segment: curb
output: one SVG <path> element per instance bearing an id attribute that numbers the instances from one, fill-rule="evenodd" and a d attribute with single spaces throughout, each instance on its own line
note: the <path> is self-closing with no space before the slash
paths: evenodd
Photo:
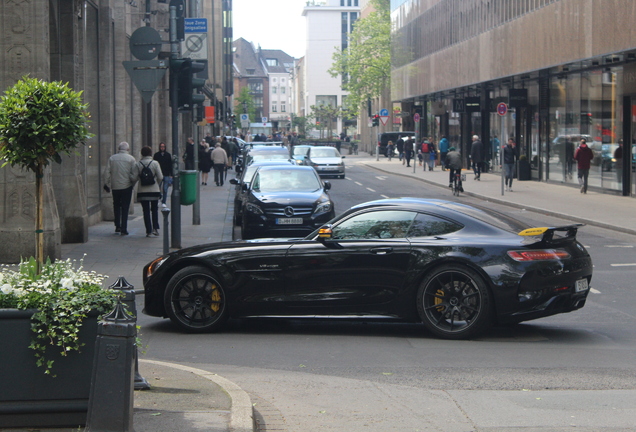
<path id="1" fill-rule="evenodd" d="M 139 362 L 160 365 L 158 366 L 170 367 L 195 374 L 203 378 L 210 380 L 222 388 L 229 396 L 231 400 L 231 418 L 229 426 L 229 430 L 233 432 L 253 432 L 254 428 L 253 413 L 253 407 L 249 395 L 236 384 L 216 374 L 207 371 L 178 364 L 160 361 L 145 359 L 139 359 Z"/>
<path id="2" fill-rule="evenodd" d="M 479 198 L 484 200 L 511 207 L 543 214 L 550 216 L 568 219 L 574 222 L 581 223 L 585 225 L 590 225 L 613 231 L 632 235 L 636 235 L 636 230 L 609 224 L 602 222 L 563 213 L 556 212 L 551 210 L 526 205 L 522 205 L 501 199 L 472 192 L 465 192 L 462 194 L 469 196 Z M 443 184 L 409 174 L 399 173 L 383 169 L 368 163 L 362 162 L 366 166 L 381 172 L 419 180 L 421 182 L 447 189 Z"/>

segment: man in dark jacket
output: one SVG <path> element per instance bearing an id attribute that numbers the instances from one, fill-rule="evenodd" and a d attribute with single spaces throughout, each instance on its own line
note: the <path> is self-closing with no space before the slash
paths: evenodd
<path id="1" fill-rule="evenodd" d="M 159 147 L 159 151 L 154 154 L 153 159 L 159 163 L 163 175 L 162 188 L 162 206 L 165 207 L 168 194 L 168 188 L 172 185 L 173 181 L 173 167 L 171 154 L 166 151 L 166 145 L 164 142 L 160 142 Z"/>
<path id="2" fill-rule="evenodd" d="M 472 163 L 475 176 L 474 180 L 480 180 L 481 169 L 483 161 L 483 145 L 478 136 L 474 134 L 472 138 L 472 143 L 470 152 L 471 162 Z"/>
<path id="3" fill-rule="evenodd" d="M 588 177 L 592 159 L 593 159 L 594 155 L 591 149 L 587 145 L 585 139 L 581 139 L 579 147 L 576 150 L 574 154 L 574 158 L 577 162 L 578 174 L 577 175 L 580 186 L 580 192 L 586 194 L 588 186 Z"/>
<path id="4" fill-rule="evenodd" d="M 194 139 L 191 137 L 189 137 L 186 144 L 185 151 L 183 155 L 183 159 L 185 163 L 185 170 L 195 170 L 194 161 L 194 156 L 195 152 Z"/>
<path id="5" fill-rule="evenodd" d="M 410 137 L 409 137 L 404 144 L 404 156 L 406 163 L 406 167 L 410 167 L 410 163 L 412 156 L 413 158 L 414 146 L 413 148 L 414 140 Z"/>
<path id="6" fill-rule="evenodd" d="M 503 150 L 503 161 L 504 165 L 505 181 L 506 191 L 512 192 L 512 185 L 514 174 L 515 161 L 517 160 L 516 144 L 514 139 L 510 138 L 507 144 Z"/>

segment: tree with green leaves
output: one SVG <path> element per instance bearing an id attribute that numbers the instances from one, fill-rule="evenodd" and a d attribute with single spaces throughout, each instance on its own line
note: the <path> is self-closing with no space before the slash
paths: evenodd
<path id="1" fill-rule="evenodd" d="M 241 114 L 248 114 L 251 122 L 255 122 L 256 116 L 256 111 L 254 101 L 252 96 L 249 91 L 248 87 L 243 87 L 240 91 L 239 96 L 235 100 L 235 107 L 234 112 Z"/>
<path id="2" fill-rule="evenodd" d="M 62 163 L 62 154 L 70 155 L 75 148 L 84 143 L 93 135 L 89 133 L 87 126 L 90 117 L 87 111 L 87 105 L 83 103 L 82 92 L 75 92 L 62 82 L 48 82 L 33 78 L 25 77 L 7 90 L 0 100 L 0 158 L 5 160 L 3 167 L 8 164 L 35 172 L 36 183 L 36 260 L 41 268 L 44 262 L 43 209 L 43 190 L 42 185 L 45 167 L 52 161 Z"/>
<path id="3" fill-rule="evenodd" d="M 347 99 L 347 108 L 350 113 L 357 116 L 359 112 L 366 104 L 368 100 L 378 98 L 382 92 L 390 83 L 391 63 L 390 40 L 390 9 L 389 0 L 369 0 L 375 10 L 366 17 L 356 21 L 354 29 L 349 38 L 349 47 L 344 51 L 337 49 L 332 58 L 334 62 L 329 70 L 332 77 L 336 78 L 340 76 L 345 76 L 343 88 L 349 92 Z"/>
<path id="4" fill-rule="evenodd" d="M 337 106 L 333 106 L 328 104 L 310 105 L 311 115 L 315 119 L 321 134 L 320 138 L 323 138 L 323 130 L 327 129 L 327 138 L 331 138 L 333 133 L 334 125 L 342 114 L 341 108 Z"/>

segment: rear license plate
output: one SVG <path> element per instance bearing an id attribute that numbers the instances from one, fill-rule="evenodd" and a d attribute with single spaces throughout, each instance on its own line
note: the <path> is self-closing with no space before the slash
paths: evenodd
<path id="1" fill-rule="evenodd" d="M 333 171 L 339 169 L 336 167 L 332 167 L 326 166 L 328 167 L 322 167 L 322 170 L 329 171 Z"/>
<path id="2" fill-rule="evenodd" d="M 300 218 L 278 218 L 275 222 L 279 225 L 289 225 L 302 224 L 304 219 Z"/>
<path id="3" fill-rule="evenodd" d="M 588 280 L 586 279 L 580 279 L 582 280 L 577 280 L 575 283 L 575 292 L 579 292 L 586 291 L 588 288 Z"/>

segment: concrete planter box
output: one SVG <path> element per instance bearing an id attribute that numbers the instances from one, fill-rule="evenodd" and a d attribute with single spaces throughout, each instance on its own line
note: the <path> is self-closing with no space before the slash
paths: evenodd
<path id="1" fill-rule="evenodd" d="M 52 372 L 57 376 L 45 375 L 43 367 L 37 367 L 34 352 L 29 346 L 33 337 L 31 329 L 31 317 L 35 310 L 25 311 L 13 309 L 0 309 L 0 343 L 3 353 L 0 358 L 0 428 L 33 427 L 76 427 L 85 425 L 88 406 L 98 322 L 97 315 L 86 318 L 80 331 L 80 339 L 85 343 L 80 352 L 71 352 L 66 358 L 56 354 L 50 357 L 55 361 Z"/>

